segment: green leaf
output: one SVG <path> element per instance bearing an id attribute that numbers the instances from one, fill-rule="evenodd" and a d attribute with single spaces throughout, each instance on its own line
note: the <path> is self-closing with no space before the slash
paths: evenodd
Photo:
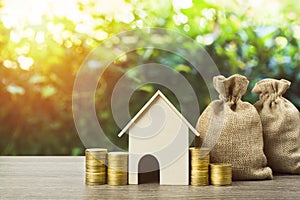
<path id="1" fill-rule="evenodd" d="M 139 91 L 143 91 L 149 93 L 153 93 L 154 91 L 153 87 L 150 85 L 145 85 L 143 86 L 138 89 Z"/>
<path id="2" fill-rule="evenodd" d="M 47 80 L 46 76 L 44 76 L 36 74 L 37 75 L 33 75 L 29 80 L 29 83 L 35 84 L 42 83 L 46 82 Z"/>
<path id="3" fill-rule="evenodd" d="M 17 94 L 21 95 L 25 94 L 25 91 L 23 87 L 15 85 L 8 85 L 6 88 L 9 93 L 13 94 Z"/>
<path id="4" fill-rule="evenodd" d="M 72 154 L 71 152 L 72 156 L 76 156 L 83 155 L 83 149 L 79 147 L 76 147 L 72 149 Z"/>
<path id="5" fill-rule="evenodd" d="M 43 98 L 47 98 L 52 96 L 52 95 L 56 94 L 57 91 L 56 88 L 55 88 L 52 86 L 45 86 L 47 87 L 43 87 L 41 93 Z"/>
<path id="6" fill-rule="evenodd" d="M 176 66 L 175 69 L 176 71 L 181 72 L 190 73 L 191 72 L 191 68 L 189 66 L 181 64 L 180 64 Z"/>

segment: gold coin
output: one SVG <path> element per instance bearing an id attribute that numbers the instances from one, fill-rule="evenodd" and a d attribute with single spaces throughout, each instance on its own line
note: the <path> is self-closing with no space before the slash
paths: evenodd
<path id="1" fill-rule="evenodd" d="M 129 155 L 128 152 L 110 152 L 107 154 L 111 157 L 118 156 L 128 156 Z"/>
<path id="2" fill-rule="evenodd" d="M 197 156 L 193 157 L 190 158 L 191 162 L 202 162 L 207 163 L 205 162 L 210 162 L 210 158 L 204 157 L 200 158 L 202 157 L 195 157 Z"/>
<path id="3" fill-rule="evenodd" d="M 105 180 L 106 179 L 106 175 L 86 175 L 86 179 L 90 179 L 101 180 Z"/>
<path id="4" fill-rule="evenodd" d="M 203 175 L 199 174 L 194 174 L 190 176 L 192 177 L 190 178 L 197 178 L 195 179 L 199 178 L 204 177 L 209 177 L 209 175 L 207 174 L 201 174 Z"/>
<path id="5" fill-rule="evenodd" d="M 127 173 L 111 174 L 112 173 L 108 174 L 107 175 L 107 176 L 112 178 L 115 177 L 127 177 Z"/>
<path id="6" fill-rule="evenodd" d="M 106 176 L 106 174 L 96 174 L 98 175 L 94 174 L 95 175 L 91 174 L 86 174 L 86 178 L 95 179 L 104 179 Z"/>
<path id="7" fill-rule="evenodd" d="M 107 152 L 92 153 L 86 152 L 85 155 L 87 158 L 93 159 L 106 158 L 107 156 Z"/>
<path id="8" fill-rule="evenodd" d="M 212 163 L 209 165 L 213 168 L 227 168 L 225 167 L 229 168 L 232 168 L 232 165 L 228 163 Z"/>
<path id="9" fill-rule="evenodd" d="M 91 182 L 106 182 L 107 178 L 106 180 L 106 177 L 100 177 L 102 178 L 96 177 L 86 177 L 86 181 Z"/>
<path id="10" fill-rule="evenodd" d="M 121 156 L 117 155 L 111 156 L 109 153 L 107 159 L 113 161 L 117 161 L 122 160 L 127 161 L 128 157 L 128 155 L 119 155 Z"/>
<path id="11" fill-rule="evenodd" d="M 126 158 L 124 159 L 116 160 L 112 160 L 108 159 L 107 161 L 108 163 L 112 163 L 116 165 L 126 165 L 128 162 Z"/>
<path id="12" fill-rule="evenodd" d="M 103 185 L 106 183 L 104 182 L 90 182 L 86 181 L 86 185 L 90 186 Z"/>
<path id="13" fill-rule="evenodd" d="M 105 161 L 103 162 L 98 162 L 100 161 L 94 162 L 92 162 L 87 160 L 85 163 L 86 166 L 96 167 L 99 166 L 97 167 L 105 166 L 106 165 Z"/>
<path id="14" fill-rule="evenodd" d="M 108 167 L 105 165 L 95 165 L 97 166 L 90 165 L 86 165 L 88 164 L 85 165 L 86 169 L 100 169 L 98 170 L 102 169 L 106 169 Z"/>
<path id="15" fill-rule="evenodd" d="M 190 156 L 190 184 L 194 186 L 205 186 L 209 185 L 209 168 L 210 156 L 209 154 L 210 150 L 206 148 L 199 148 L 191 147 L 193 148 L 189 148 Z"/>
<path id="16" fill-rule="evenodd" d="M 232 183 L 232 166 L 231 164 L 223 163 L 212 163 L 214 164 L 210 164 L 210 168 L 211 174 L 210 178 L 211 182 L 212 185 L 221 186 L 231 185 Z"/>
<path id="17" fill-rule="evenodd" d="M 122 182 L 122 183 L 126 182 L 127 184 L 127 179 L 126 178 L 123 178 L 119 179 L 107 179 L 108 184 L 110 182 L 111 183 L 112 182 L 116 182 L 114 183 L 118 182 Z"/>
<path id="18" fill-rule="evenodd" d="M 103 152 L 107 153 L 107 149 L 103 148 L 89 148 L 85 150 L 85 153 L 92 153 L 90 154 L 96 153 Z"/>
<path id="19" fill-rule="evenodd" d="M 117 159 L 124 158 L 128 158 L 128 153 L 126 152 L 109 152 L 108 155 L 108 159 Z"/>
<path id="20" fill-rule="evenodd" d="M 123 172 L 127 172 L 128 167 L 109 167 L 111 166 L 107 167 L 108 172 L 109 171 L 113 171 L 118 172 L 119 171 Z"/>
<path id="21" fill-rule="evenodd" d="M 107 152 L 85 152 L 86 157 L 92 159 L 106 158 L 107 154 Z"/>
<path id="22" fill-rule="evenodd" d="M 114 162 L 116 163 L 108 162 L 108 167 L 113 168 L 127 168 L 128 166 L 128 164 L 127 163 L 123 163 L 125 164 Z"/>
<path id="23" fill-rule="evenodd" d="M 117 181 L 115 182 L 122 181 L 126 181 L 127 184 L 127 180 L 128 160 L 128 153 L 124 152 L 112 152 L 108 153 L 108 165 L 107 170 L 108 182 L 113 185 L 118 185 L 118 183 L 112 183 L 112 181 Z"/>
<path id="24" fill-rule="evenodd" d="M 86 177 L 86 182 L 92 182 L 105 183 L 107 179 L 105 178 L 100 178 Z"/>
<path id="25" fill-rule="evenodd" d="M 192 181 L 189 183 L 193 186 L 208 186 L 209 185 L 209 181 L 207 180 L 200 182 L 195 181 L 197 182 Z"/>
<path id="26" fill-rule="evenodd" d="M 91 165 L 100 164 L 106 164 L 107 162 L 107 160 L 105 159 L 86 159 L 86 163 L 90 163 Z"/>
<path id="27" fill-rule="evenodd" d="M 86 173 L 105 173 L 106 175 L 106 170 L 104 169 L 105 170 L 101 170 L 95 169 L 97 170 L 91 169 L 86 169 Z"/>
<path id="28" fill-rule="evenodd" d="M 116 185 L 114 186 L 121 185 L 127 185 L 128 184 L 127 180 L 124 180 L 120 181 L 108 181 L 107 184 L 110 185 Z"/>
<path id="29" fill-rule="evenodd" d="M 92 155 L 86 154 L 85 156 L 87 160 L 106 160 L 107 159 L 107 155 L 105 154 L 101 155 L 103 154 L 96 155 Z"/>
<path id="30" fill-rule="evenodd" d="M 106 172 L 107 171 L 105 167 L 96 167 L 98 168 L 92 167 L 86 167 L 85 170 L 86 168 L 86 172 L 95 172 L 93 173 L 102 172 Z"/>
<path id="31" fill-rule="evenodd" d="M 97 166 L 86 165 L 85 167 L 86 169 L 90 169 L 94 170 L 94 169 L 96 170 L 99 169 L 97 170 L 106 169 L 106 166 L 104 165 L 95 165 Z"/>
<path id="32" fill-rule="evenodd" d="M 127 182 L 108 182 L 107 184 L 111 186 L 120 186 L 127 185 Z"/>
<path id="33" fill-rule="evenodd" d="M 95 172 L 97 173 L 93 172 L 86 172 L 86 175 L 94 175 L 95 176 L 100 175 L 104 175 L 107 173 L 105 172 Z"/>
<path id="34" fill-rule="evenodd" d="M 209 170 L 208 169 L 202 170 L 198 170 L 193 169 L 191 170 L 191 174 L 194 173 L 207 173 L 207 175 Z"/>
<path id="35" fill-rule="evenodd" d="M 209 154 L 210 150 L 209 148 L 202 148 L 196 147 L 193 147 L 189 148 L 189 150 L 192 156 L 193 155 L 198 155 L 200 154 L 204 156 L 208 154 Z"/>
<path id="36" fill-rule="evenodd" d="M 123 178 L 119 179 L 107 179 L 108 184 L 110 182 L 111 183 L 112 182 L 116 182 L 114 183 L 118 182 L 122 182 L 122 183 L 126 182 L 127 184 L 127 178 Z"/>
<path id="37" fill-rule="evenodd" d="M 209 163 L 199 163 L 195 164 L 194 165 L 192 164 L 191 166 L 192 168 L 197 167 L 202 167 L 209 168 Z"/>
<path id="38" fill-rule="evenodd" d="M 107 176 L 110 177 L 127 177 L 127 173 L 123 173 L 115 174 L 108 173 Z"/>
<path id="39" fill-rule="evenodd" d="M 86 161 L 94 162 L 99 161 L 104 161 L 104 162 L 106 161 L 107 149 L 95 148 L 91 149 L 86 149 L 85 153 Z"/>
<path id="40" fill-rule="evenodd" d="M 127 178 L 127 174 L 108 174 L 107 177 L 111 179 Z"/>
<path id="41" fill-rule="evenodd" d="M 189 170 L 193 171 L 209 171 L 209 168 L 207 167 L 194 167 Z"/>
<path id="42" fill-rule="evenodd" d="M 205 173 L 191 173 L 191 177 L 192 177 L 195 176 L 193 177 L 204 176 L 209 176 L 208 172 L 203 172 Z"/>
<path id="43" fill-rule="evenodd" d="M 105 184 L 106 182 L 106 180 L 104 179 L 90 179 L 86 178 L 86 182 L 88 183 L 92 183 Z"/>
<path id="44" fill-rule="evenodd" d="M 120 174 L 127 174 L 127 172 L 125 171 L 116 171 L 109 170 L 108 169 L 107 174 L 115 175 L 114 174 L 122 175 Z"/>

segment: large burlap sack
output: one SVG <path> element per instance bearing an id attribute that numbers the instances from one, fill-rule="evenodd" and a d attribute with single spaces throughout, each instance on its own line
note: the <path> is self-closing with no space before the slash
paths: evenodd
<path id="1" fill-rule="evenodd" d="M 287 173 L 300 174 L 300 119 L 299 112 L 293 104 L 282 96 L 290 86 L 290 82 L 286 80 L 264 79 L 256 84 L 252 91 L 252 92 L 260 95 L 260 99 L 254 105 L 260 115 L 263 127 L 264 141 L 264 152 L 267 157 L 269 166 L 276 172 Z"/>
<path id="2" fill-rule="evenodd" d="M 272 179 L 272 170 L 267 165 L 267 161 L 263 151 L 263 136 L 260 118 L 254 106 L 249 103 L 241 101 L 242 95 L 246 92 L 249 82 L 246 77 L 239 75 L 234 75 L 226 79 L 224 76 L 216 76 L 213 80 L 215 89 L 218 91 L 220 100 L 215 100 L 211 102 L 201 115 L 198 120 L 196 128 L 200 135 L 200 137 L 195 137 L 195 146 L 198 147 L 200 146 L 205 147 L 212 148 L 210 153 L 211 157 L 211 162 L 216 163 L 232 163 L 233 180 L 244 180 L 267 179 Z"/>

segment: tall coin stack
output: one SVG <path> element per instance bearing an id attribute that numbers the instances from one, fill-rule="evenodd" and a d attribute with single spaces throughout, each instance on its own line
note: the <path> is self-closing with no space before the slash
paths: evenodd
<path id="1" fill-rule="evenodd" d="M 113 186 L 122 185 L 126 185 L 128 181 L 127 170 L 128 172 L 128 153 L 122 152 L 112 152 L 108 153 L 108 172 L 107 181 L 108 185 L 115 185 Z"/>
<path id="2" fill-rule="evenodd" d="M 192 147 L 194 148 L 189 148 L 190 156 L 190 181 L 191 185 L 196 186 L 204 186 L 209 185 L 209 164 L 210 160 L 209 149 L 203 148 L 196 148 Z"/>
<path id="3" fill-rule="evenodd" d="M 86 149 L 85 153 L 86 159 L 86 184 L 89 185 L 101 185 L 106 183 L 106 163 L 107 149 L 97 148 L 93 148 L 91 149 Z"/>
<path id="4" fill-rule="evenodd" d="M 211 176 L 211 184 L 213 185 L 220 186 L 224 186 L 231 185 L 232 183 L 232 168 L 231 164 L 227 164 L 223 163 L 218 164 L 214 163 L 215 164 L 210 164 Z"/>

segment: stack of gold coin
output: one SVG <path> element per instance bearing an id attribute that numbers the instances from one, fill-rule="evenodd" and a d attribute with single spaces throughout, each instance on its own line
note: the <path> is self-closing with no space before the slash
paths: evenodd
<path id="1" fill-rule="evenodd" d="M 108 185 L 126 185 L 128 181 L 127 171 L 128 169 L 128 153 L 124 152 L 111 152 L 109 153 L 108 154 L 108 166 L 107 181 Z"/>
<path id="2" fill-rule="evenodd" d="M 218 164 L 216 163 L 212 164 L 210 164 L 210 168 L 211 174 L 210 178 L 212 186 L 213 185 L 220 186 L 224 186 L 231 185 L 232 183 L 232 166 L 231 164 L 221 163 Z"/>
<path id="3" fill-rule="evenodd" d="M 190 156 L 190 184 L 194 186 L 204 186 L 209 185 L 209 161 L 210 163 L 209 149 L 203 148 L 197 148 L 191 147 L 193 148 L 189 148 Z"/>
<path id="4" fill-rule="evenodd" d="M 107 149 L 97 148 L 93 148 L 91 149 L 86 149 L 85 153 L 86 157 L 86 184 L 89 185 L 101 185 L 106 183 L 106 163 Z"/>

